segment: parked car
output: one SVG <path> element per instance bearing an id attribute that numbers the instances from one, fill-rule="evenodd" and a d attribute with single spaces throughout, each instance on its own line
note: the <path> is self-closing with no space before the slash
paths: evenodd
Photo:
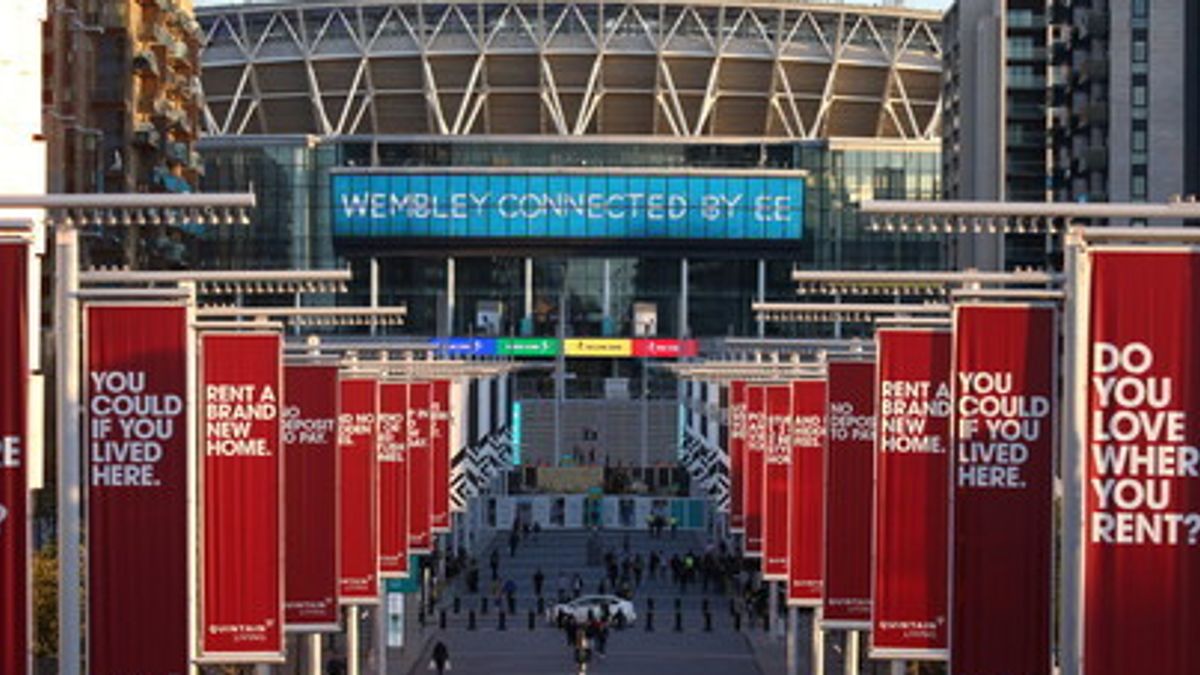
<path id="1" fill-rule="evenodd" d="M 572 617 L 578 622 L 582 623 L 592 618 L 600 618 L 607 616 L 616 626 L 621 627 L 634 622 L 637 617 L 636 611 L 631 601 L 612 595 L 585 595 L 569 602 L 556 604 L 548 609 L 547 617 L 551 623 L 559 624 L 568 617 Z"/>

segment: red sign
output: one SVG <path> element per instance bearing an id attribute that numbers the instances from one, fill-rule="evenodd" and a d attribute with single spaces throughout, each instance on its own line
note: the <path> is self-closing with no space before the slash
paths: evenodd
<path id="1" fill-rule="evenodd" d="M 201 655 L 205 660 L 226 662 L 251 661 L 283 656 L 283 536 L 280 396 L 282 392 L 282 340 L 278 334 L 206 334 L 201 337 L 202 419 L 205 441 L 201 477 L 203 492 L 201 524 L 202 552 Z"/>
<path id="2" fill-rule="evenodd" d="M 792 450 L 789 502 L 787 597 L 789 605 L 815 607 L 821 606 L 823 590 L 824 492 L 824 458 L 826 438 L 826 382 L 822 380 L 799 380 L 792 383 L 792 421 L 791 432 Z"/>
<path id="3" fill-rule="evenodd" d="M 17 674 L 28 673 L 29 645 L 29 587 L 28 490 L 25 448 L 27 437 L 27 404 L 29 381 L 28 345 L 28 294 L 27 243 L 5 243 L 0 245 L 0 598 L 0 672 Z"/>
<path id="4" fill-rule="evenodd" d="M 745 529 L 744 553 L 749 557 L 761 557 L 763 549 L 763 528 L 764 456 L 768 441 L 765 387 L 761 385 L 747 385 L 745 389 L 746 393 L 746 438 L 744 442 L 743 463 L 744 475 L 742 499 Z"/>
<path id="5" fill-rule="evenodd" d="M 341 510 L 340 514 L 341 544 L 339 601 L 343 604 L 369 604 L 378 602 L 379 551 L 378 466 L 376 455 L 378 384 L 374 379 L 346 377 L 340 381 L 341 395 L 338 429 L 341 458 Z"/>
<path id="6" fill-rule="evenodd" d="M 828 429 L 826 446 L 824 590 L 822 624 L 833 629 L 869 630 L 871 611 L 871 547 L 873 488 L 873 460 L 875 429 L 874 389 L 875 363 L 860 361 L 829 361 L 828 366 Z"/>
<path id="7" fill-rule="evenodd" d="M 450 528 L 450 460 L 451 448 L 450 444 L 451 404 L 450 398 L 451 382 L 447 380 L 437 380 L 431 383 L 430 428 L 430 446 L 432 469 L 431 525 L 434 533 L 449 532 Z"/>
<path id="8" fill-rule="evenodd" d="M 1053 461 L 1056 432 L 1053 411 L 1057 345 L 1055 308 L 1048 305 L 956 305 L 954 331 L 954 475 L 952 529 L 950 657 L 954 672 L 1001 675 L 1008 673 L 1049 674 L 1051 667 Z"/>
<path id="9" fill-rule="evenodd" d="M 788 529 L 789 523 L 788 500 L 791 457 L 793 449 L 790 432 L 792 419 L 791 384 L 765 386 L 767 441 L 762 457 L 764 489 L 762 496 L 763 567 L 762 578 L 771 581 L 787 581 L 788 567 Z"/>
<path id="10" fill-rule="evenodd" d="M 1075 386 L 1087 395 L 1084 413 L 1086 447 L 1076 449 L 1083 465 L 1083 656 L 1087 674 L 1196 672 L 1200 657 L 1200 509 L 1200 429 L 1194 417 L 1200 406 L 1197 336 L 1200 332 L 1200 253 L 1178 249 L 1155 249 L 1140 251 L 1096 251 L 1091 253 L 1091 284 L 1082 291 L 1089 304 L 1086 341 L 1089 354 L 1077 354 L 1087 366 L 1086 377 Z"/>
<path id="11" fill-rule="evenodd" d="M 408 467 L 406 418 L 408 410 L 408 385 L 403 383 L 385 382 L 380 385 L 379 434 L 378 439 L 379 481 L 379 516 L 380 520 L 379 549 L 380 576 L 385 578 L 402 577 L 408 573 L 408 530 L 407 495 Z"/>
<path id="12" fill-rule="evenodd" d="M 187 415 L 189 354 L 186 310 L 183 306 L 151 305 L 92 305 L 85 311 L 87 412 L 85 449 L 88 464 L 87 523 L 89 670 L 96 673 L 136 673 L 160 675 L 186 672 L 189 662 L 188 561 L 188 435 Z"/>
<path id="13" fill-rule="evenodd" d="M 432 473 L 430 408 L 432 401 L 432 387 L 430 382 L 412 382 L 409 391 L 409 407 L 406 421 L 409 459 L 408 507 L 409 519 L 409 553 L 430 553 L 432 549 Z"/>
<path id="14" fill-rule="evenodd" d="M 747 421 L 746 402 L 746 383 L 742 381 L 733 381 L 729 383 L 728 404 L 729 426 L 728 436 L 730 471 L 730 529 L 736 532 L 745 532 L 745 519 L 743 497 L 745 474 L 744 454 Z"/>
<path id="15" fill-rule="evenodd" d="M 633 340 L 632 349 L 634 357 L 657 358 L 678 358 L 693 357 L 698 354 L 698 344 L 695 340 L 661 339 L 642 338 Z"/>
<path id="16" fill-rule="evenodd" d="M 880 329 L 876 334 L 878 359 L 875 509 L 872 632 L 872 658 L 942 659 L 947 655 L 947 595 L 949 470 L 950 366 L 950 331 L 942 329 Z"/>
<path id="17" fill-rule="evenodd" d="M 336 631 L 338 627 L 339 540 L 340 472 L 337 441 L 338 395 L 338 370 L 335 366 L 294 365 L 285 367 L 283 442 L 285 462 L 285 624 L 288 629 L 311 631 Z"/>

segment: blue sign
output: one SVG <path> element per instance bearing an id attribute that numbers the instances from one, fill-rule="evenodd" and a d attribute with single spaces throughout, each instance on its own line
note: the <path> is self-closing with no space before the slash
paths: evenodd
<path id="1" fill-rule="evenodd" d="M 511 438 L 512 448 L 512 465 L 517 466 L 521 464 L 522 424 L 522 405 L 520 401 L 514 401 L 511 406 L 512 428 Z"/>
<path id="2" fill-rule="evenodd" d="M 437 351 L 448 356 L 492 356 L 497 354 L 497 343 L 495 339 L 489 338 L 435 338 L 430 341 Z"/>
<path id="3" fill-rule="evenodd" d="M 336 173 L 332 175 L 333 234 L 352 237 L 517 237 L 719 239 L 799 239 L 803 234 L 805 190 L 803 177 L 735 172 L 723 175 L 592 173 Z"/>

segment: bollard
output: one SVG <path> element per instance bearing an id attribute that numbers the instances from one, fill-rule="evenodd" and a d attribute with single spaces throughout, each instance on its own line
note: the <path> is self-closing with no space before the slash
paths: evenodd
<path id="1" fill-rule="evenodd" d="M 645 632 L 654 632 L 654 614 L 652 610 L 647 612 L 645 627 Z"/>
<path id="2" fill-rule="evenodd" d="M 476 630 L 476 614 L 474 610 L 469 610 L 468 615 L 468 630 L 472 631 Z"/>
<path id="3" fill-rule="evenodd" d="M 485 615 L 488 613 L 489 601 L 487 597 L 481 597 L 481 607 L 480 614 Z"/>
<path id="4" fill-rule="evenodd" d="M 536 614 L 532 609 L 528 613 L 528 629 L 532 631 L 535 629 Z"/>
<path id="5" fill-rule="evenodd" d="M 675 632 L 682 632 L 682 613 L 678 609 L 675 613 Z"/>
<path id="6" fill-rule="evenodd" d="M 444 609 L 439 612 L 439 627 L 441 630 L 445 630 L 447 626 L 447 614 Z"/>
<path id="7" fill-rule="evenodd" d="M 742 616 L 740 612 L 733 612 L 733 623 L 735 631 L 741 631 Z"/>
<path id="8" fill-rule="evenodd" d="M 704 628 L 705 632 L 712 632 L 712 614 L 706 610 L 704 613 Z"/>
<path id="9" fill-rule="evenodd" d="M 506 612 L 501 609 L 498 613 L 498 630 L 502 631 L 506 630 Z"/>
<path id="10" fill-rule="evenodd" d="M 453 603 L 453 611 L 455 615 L 459 615 L 461 608 L 461 599 L 459 596 L 455 596 Z"/>

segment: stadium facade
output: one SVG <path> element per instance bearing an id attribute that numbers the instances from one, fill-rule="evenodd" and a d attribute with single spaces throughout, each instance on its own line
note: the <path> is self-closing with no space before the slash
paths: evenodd
<path id="1" fill-rule="evenodd" d="M 793 299 L 792 268 L 940 268 L 953 258 L 952 240 L 891 237 L 870 231 L 856 216 L 862 198 L 935 199 L 940 194 L 941 15 L 900 8 L 759 0 L 755 2 L 239 2 L 200 4 L 196 13 L 207 37 L 203 54 L 205 190 L 255 189 L 261 199 L 253 228 L 196 235 L 180 245 L 181 265 L 353 267 L 357 274 L 348 302 L 408 303 L 408 334 L 431 336 L 617 337 L 703 338 L 792 334 L 801 328 L 758 324 L 749 307 L 753 299 Z M 530 378 L 517 388 L 518 399 L 557 395 L 580 404 L 564 418 L 570 439 L 610 426 L 628 392 L 675 398 L 675 386 L 646 376 L 645 359 L 619 354 L 559 359 L 564 378 Z M 662 451 L 674 457 L 674 435 L 661 433 Z M 532 418 L 524 426 L 527 437 L 542 433 Z M 601 413 L 594 399 L 610 399 Z"/>

